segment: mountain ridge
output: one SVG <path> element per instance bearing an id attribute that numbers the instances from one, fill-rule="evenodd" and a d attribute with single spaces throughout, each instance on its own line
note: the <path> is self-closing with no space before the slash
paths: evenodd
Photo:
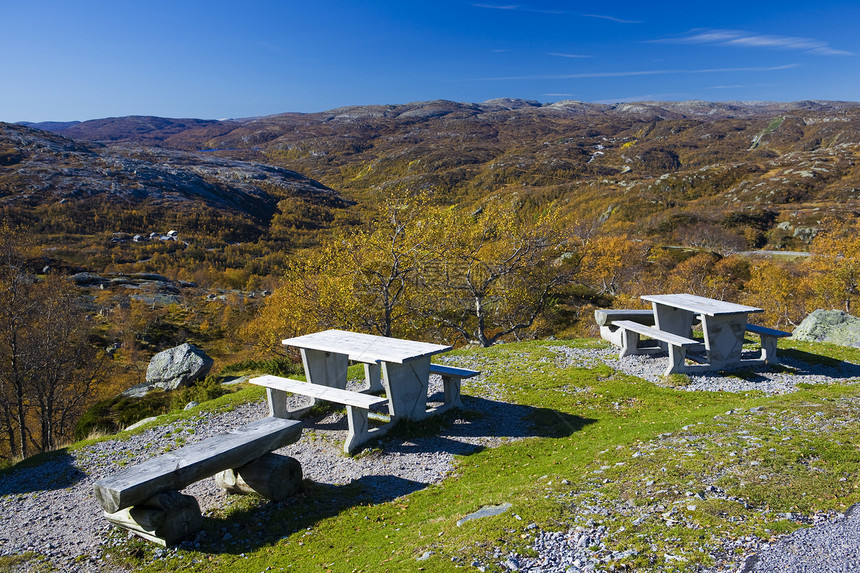
<path id="1" fill-rule="evenodd" d="M 631 102 L 600 104 L 568 100 L 549 104 L 512 98 L 498 98 L 476 103 L 435 100 L 402 104 L 347 106 L 316 113 L 287 113 L 225 121 L 157 118 L 141 116 L 44 125 L 65 136 L 123 154 L 122 146 L 161 149 L 153 154 L 186 152 L 186 162 L 237 161 L 280 168 L 300 174 L 370 208 L 390 194 L 422 192 L 440 203 L 475 203 L 492 194 L 514 193 L 536 203 L 551 201 L 583 218 L 600 218 L 613 230 L 677 241 L 678 228 L 702 223 L 725 227 L 748 247 L 803 248 L 803 240 L 792 234 L 797 227 L 816 227 L 825 216 L 860 212 L 857 190 L 860 182 L 856 159 L 860 152 L 860 103 L 801 99 L 796 102 Z M 767 223 L 749 223 L 749 211 L 772 211 Z"/>

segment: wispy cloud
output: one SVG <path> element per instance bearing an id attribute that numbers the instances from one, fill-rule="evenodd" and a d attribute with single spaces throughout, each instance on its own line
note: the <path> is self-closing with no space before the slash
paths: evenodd
<path id="1" fill-rule="evenodd" d="M 833 48 L 826 42 L 808 38 L 790 36 L 766 35 L 734 30 L 706 30 L 694 30 L 684 36 L 654 40 L 650 43 L 689 44 L 707 44 L 712 45 L 793 50 L 816 55 L 855 55 L 851 52 Z"/>
<path id="2" fill-rule="evenodd" d="M 704 89 L 712 90 L 735 89 L 743 89 L 765 87 L 775 85 L 770 83 L 755 83 L 751 84 L 743 84 L 721 85 L 709 86 Z"/>
<path id="3" fill-rule="evenodd" d="M 629 20 L 619 18 L 607 15 L 591 14 L 582 14 L 583 17 L 603 19 L 618 23 L 627 24 L 638 24 L 642 23 L 641 21 Z"/>
<path id="4" fill-rule="evenodd" d="M 587 55 L 573 54 L 554 52 L 548 52 L 547 55 L 565 58 L 572 58 L 576 59 L 585 58 L 591 58 L 595 56 Z"/>
<path id="5" fill-rule="evenodd" d="M 549 10 L 536 8 L 526 5 L 501 5 L 491 4 L 473 3 L 472 6 L 478 8 L 509 11 L 513 11 L 537 13 L 543 14 L 558 15 L 567 14 L 563 11 Z"/>
<path id="6" fill-rule="evenodd" d="M 604 104 L 609 104 L 633 102 L 663 101 L 681 97 L 687 97 L 688 94 L 680 93 L 663 93 L 657 94 L 653 93 L 651 94 L 647 94 L 632 96 L 627 96 L 597 100 L 593 103 Z"/>
<path id="7" fill-rule="evenodd" d="M 653 70 L 623 71 L 589 72 L 583 73 L 552 75 L 519 76 L 480 78 L 489 81 L 534 80 L 590 79 L 595 78 L 628 77 L 663 75 L 692 74 L 728 73 L 749 72 L 760 72 L 781 71 L 797 67 L 797 64 L 787 64 L 782 66 L 759 67 L 713 68 L 695 69 L 675 69 Z"/>

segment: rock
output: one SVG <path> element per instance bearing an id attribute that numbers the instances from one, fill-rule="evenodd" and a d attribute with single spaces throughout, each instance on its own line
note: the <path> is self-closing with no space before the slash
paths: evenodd
<path id="1" fill-rule="evenodd" d="M 157 417 L 147 417 L 125 428 L 125 430 L 132 430 L 142 426 L 157 419 Z"/>
<path id="2" fill-rule="evenodd" d="M 457 526 L 459 527 L 470 520 L 499 515 L 505 512 L 512 507 L 512 504 L 507 502 L 498 505 L 490 506 L 485 506 L 478 510 L 457 521 Z"/>
<path id="3" fill-rule="evenodd" d="M 230 493 L 256 493 L 268 499 L 276 501 L 285 501 L 301 490 L 303 473 L 300 462 L 294 458 L 273 453 L 269 453 L 236 469 L 225 470 L 215 475 L 215 481 L 219 487 Z"/>
<path id="4" fill-rule="evenodd" d="M 155 386 L 144 382 L 145 383 L 138 384 L 122 392 L 121 396 L 132 398 L 138 398 L 142 397 L 146 395 L 155 388 Z"/>
<path id="5" fill-rule="evenodd" d="M 830 343 L 845 346 L 860 347 L 860 319 L 840 310 L 832 310 L 818 309 L 805 318 L 802 322 L 793 332 L 792 337 L 798 340 Z"/>
<path id="6" fill-rule="evenodd" d="M 167 390 L 173 390 L 182 386 L 186 386 L 195 381 L 205 378 L 214 362 L 204 351 L 190 344 L 186 343 L 181 345 L 161 352 L 153 356 L 147 369 L 146 378 L 146 383 Z"/>
<path id="7" fill-rule="evenodd" d="M 70 280 L 80 287 L 102 286 L 110 281 L 97 274 L 88 272 L 80 272 L 69 277 Z"/>

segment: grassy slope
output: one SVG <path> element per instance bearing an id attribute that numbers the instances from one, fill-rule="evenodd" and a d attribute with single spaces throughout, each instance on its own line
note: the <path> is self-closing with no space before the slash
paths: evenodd
<path id="1" fill-rule="evenodd" d="M 798 517 L 840 511 L 859 500 L 860 454 L 855 446 L 860 429 L 860 386 L 817 386 L 784 396 L 767 397 L 758 394 L 694 393 L 659 386 L 603 368 L 561 367 L 551 346 L 602 344 L 591 340 L 513 344 L 460 352 L 464 360 L 490 372 L 508 400 L 527 407 L 540 435 L 460 458 L 455 474 L 442 483 L 384 504 L 360 504 L 361 484 L 325 488 L 308 482 L 305 493 L 291 504 L 272 504 L 254 496 L 239 498 L 220 514 L 205 518 L 207 535 L 199 550 L 176 549 L 165 553 L 137 539 L 119 544 L 113 557 L 140 571 L 198 570 L 237 573 L 270 570 L 393 571 L 448 571 L 454 559 L 467 566 L 475 559 L 487 565 L 487 570 L 501 570 L 490 556 L 494 548 L 528 554 L 535 524 L 547 531 L 565 531 L 576 526 L 606 525 L 604 557 L 615 551 L 636 551 L 614 562 L 650 571 L 690 571 L 713 562 L 712 555 L 735 550 L 725 540 L 756 536 L 766 539 L 802 526 Z M 485 505 L 512 502 L 510 512 L 456 526 L 457 520 Z M 860 350 L 806 344 L 794 347 L 859 363 Z"/>

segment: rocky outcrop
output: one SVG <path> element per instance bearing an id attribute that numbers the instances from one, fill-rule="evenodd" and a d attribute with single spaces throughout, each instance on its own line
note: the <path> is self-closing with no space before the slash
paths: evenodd
<path id="1" fill-rule="evenodd" d="M 793 338 L 798 340 L 830 343 L 845 346 L 860 347 L 860 318 L 851 315 L 841 310 L 832 310 L 818 309 L 805 318 L 793 333 Z"/>
<path id="2" fill-rule="evenodd" d="M 174 390 L 182 386 L 186 386 L 195 381 L 205 378 L 214 362 L 204 351 L 190 344 L 186 343 L 181 345 L 161 352 L 152 357 L 146 375 L 146 383 L 165 390 Z"/>
<path id="3" fill-rule="evenodd" d="M 143 397 L 154 389 L 172 390 L 189 385 L 198 380 L 205 378 L 214 362 L 204 351 L 188 343 L 155 354 L 150 361 L 146 374 L 146 382 L 136 385 L 121 393 L 125 397 L 136 398 Z"/>

